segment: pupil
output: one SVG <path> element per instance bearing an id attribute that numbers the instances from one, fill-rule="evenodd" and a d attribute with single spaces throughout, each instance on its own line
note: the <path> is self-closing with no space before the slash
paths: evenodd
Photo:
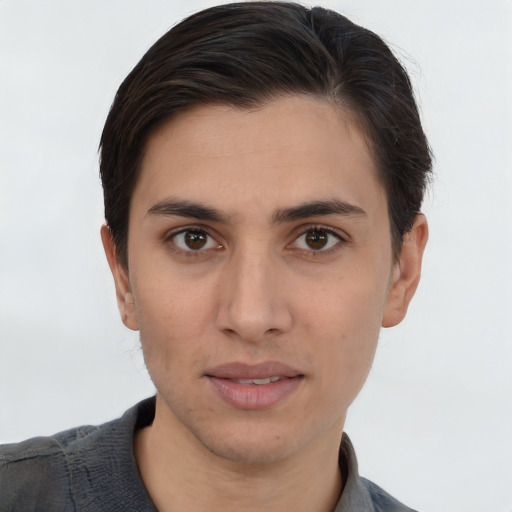
<path id="1" fill-rule="evenodd" d="M 323 248 L 327 244 L 328 238 L 327 233 L 315 230 L 313 230 L 307 233 L 306 240 L 307 244 L 313 249 L 318 250 Z"/>
<path id="2" fill-rule="evenodd" d="M 198 232 L 187 232 L 185 235 L 185 242 L 187 246 L 191 249 L 197 250 L 202 248 L 206 243 L 206 237 L 204 233 Z"/>

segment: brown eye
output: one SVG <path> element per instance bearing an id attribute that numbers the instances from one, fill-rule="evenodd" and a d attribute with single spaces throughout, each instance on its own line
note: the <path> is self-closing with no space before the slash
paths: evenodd
<path id="1" fill-rule="evenodd" d="M 292 245 L 295 248 L 307 251 L 317 252 L 320 253 L 325 252 L 344 242 L 344 238 L 333 229 L 318 227 L 311 227 L 297 238 Z"/>
<path id="2" fill-rule="evenodd" d="M 219 248 L 220 246 L 206 231 L 197 229 L 188 229 L 172 235 L 172 241 L 177 247 L 183 251 L 203 251 L 205 250 Z"/>
<path id="3" fill-rule="evenodd" d="M 329 234 L 323 230 L 309 230 L 305 235 L 305 242 L 308 246 L 310 248 L 314 250 L 319 250 L 324 248 L 328 244 L 329 238 Z"/>
<path id="4" fill-rule="evenodd" d="M 188 248 L 193 250 L 197 250 L 201 249 L 206 245 L 207 241 L 207 235 L 202 232 L 186 232 L 184 235 L 184 241 Z"/>

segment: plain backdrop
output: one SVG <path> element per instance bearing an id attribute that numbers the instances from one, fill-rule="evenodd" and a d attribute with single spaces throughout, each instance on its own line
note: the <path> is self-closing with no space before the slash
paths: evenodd
<path id="1" fill-rule="evenodd" d="M 512 2 L 508 0 L 425 1 L 335 0 L 317 2 L 340 11 L 386 38 L 411 72 L 427 133 L 436 156 L 435 179 L 423 207 L 430 221 L 431 234 L 425 257 L 423 279 L 406 320 L 399 327 L 383 331 L 374 366 L 364 390 L 349 411 L 346 429 L 356 446 L 361 473 L 416 509 L 434 512 L 512 512 L 512 167 Z M 148 47 L 180 18 L 217 2 L 201 1 L 111 0 L 2 0 L 0 8 L 0 441 L 11 442 L 84 424 L 108 421 L 154 390 L 144 368 L 136 334 L 126 330 L 119 320 L 111 278 L 100 243 L 99 228 L 103 220 L 97 149 L 102 126 L 117 87 Z"/>

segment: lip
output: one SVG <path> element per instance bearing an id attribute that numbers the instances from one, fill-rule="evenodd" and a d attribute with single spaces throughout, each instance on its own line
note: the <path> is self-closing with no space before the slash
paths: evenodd
<path id="1" fill-rule="evenodd" d="M 303 373 L 283 363 L 271 361 L 255 365 L 251 365 L 237 362 L 220 365 L 206 371 L 205 376 L 209 381 L 218 396 L 227 404 L 237 409 L 246 410 L 257 410 L 268 409 L 278 404 L 295 391 L 300 385 L 304 377 Z M 280 376 L 281 380 L 264 384 L 242 384 L 236 381 L 242 379 L 263 379 L 273 376 Z"/>
<path id="2" fill-rule="evenodd" d="M 269 361 L 254 365 L 237 362 L 229 363 L 217 366 L 204 372 L 206 376 L 224 379 L 260 379 L 272 376 L 278 376 L 290 378 L 296 377 L 302 375 L 302 372 L 283 363 L 273 361 Z"/>

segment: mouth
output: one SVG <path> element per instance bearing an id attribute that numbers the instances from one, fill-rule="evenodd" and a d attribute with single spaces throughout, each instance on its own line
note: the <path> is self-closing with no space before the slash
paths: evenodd
<path id="1" fill-rule="evenodd" d="M 216 393 L 226 404 L 237 409 L 246 410 L 258 410 L 272 408 L 284 400 L 299 388 L 304 378 L 303 373 L 287 365 L 277 362 L 267 362 L 256 365 L 249 365 L 241 363 L 231 363 L 215 367 L 207 371 L 205 375 Z"/>
<path id="2" fill-rule="evenodd" d="M 281 380 L 286 377 L 274 376 L 270 376 L 272 377 L 257 379 L 235 379 L 234 381 L 240 384 L 245 385 L 264 385 L 268 384 L 272 382 L 276 382 Z"/>
<path id="3" fill-rule="evenodd" d="M 271 382 L 287 378 L 294 378 L 299 376 L 303 376 L 302 372 L 290 366 L 283 363 L 272 361 L 253 365 L 235 362 L 220 365 L 206 371 L 205 373 L 207 377 L 211 377 L 230 380 L 245 381 L 239 383 L 252 384 L 267 384 Z"/>

